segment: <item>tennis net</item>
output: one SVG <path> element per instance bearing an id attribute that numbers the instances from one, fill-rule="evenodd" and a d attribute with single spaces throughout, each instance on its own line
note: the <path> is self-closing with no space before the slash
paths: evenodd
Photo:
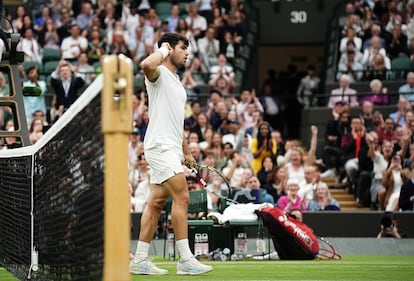
<path id="1" fill-rule="evenodd" d="M 0 264 L 21 280 L 31 279 L 36 280 L 102 280 L 103 270 L 104 200 L 103 195 L 104 183 L 104 156 L 103 135 L 101 129 L 101 92 L 103 85 L 103 78 L 99 75 L 80 97 L 34 146 L 0 151 Z"/>

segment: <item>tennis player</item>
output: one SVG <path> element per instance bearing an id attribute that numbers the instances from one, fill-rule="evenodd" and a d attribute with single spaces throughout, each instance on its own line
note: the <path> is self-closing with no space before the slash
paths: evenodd
<path id="1" fill-rule="evenodd" d="M 144 140 L 145 157 L 152 170 L 150 180 L 151 186 L 150 195 L 142 215 L 139 239 L 135 256 L 130 264 L 129 269 L 132 274 L 155 275 L 163 275 L 168 274 L 167 270 L 159 268 L 148 259 L 149 246 L 153 237 L 160 214 L 169 196 L 171 196 L 173 201 L 171 214 L 177 249 L 180 256 L 177 266 L 177 275 L 198 275 L 211 271 L 212 267 L 201 263 L 194 257 L 189 247 L 188 236 L 188 226 L 187 222 L 189 195 L 183 168 L 181 163 L 184 159 L 191 165 L 195 165 L 195 160 L 189 152 L 184 136 L 184 123 L 186 99 L 186 92 L 176 72 L 177 68 L 183 66 L 187 60 L 189 43 L 186 37 L 171 33 L 165 33 L 158 42 L 158 49 L 142 61 L 141 66 L 145 74 L 145 84 L 148 92 L 149 104 L 149 123 Z"/>

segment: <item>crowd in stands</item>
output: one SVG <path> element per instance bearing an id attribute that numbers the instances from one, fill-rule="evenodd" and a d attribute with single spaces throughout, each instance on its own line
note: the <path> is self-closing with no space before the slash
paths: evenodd
<path id="1" fill-rule="evenodd" d="M 25 109 L 27 114 L 33 143 L 42 135 L 40 127 L 53 124 L 75 100 L 81 89 L 94 80 L 102 54 L 125 54 L 134 61 L 136 78 L 143 78 L 138 68 L 140 61 L 155 50 L 157 40 L 163 32 L 177 32 L 185 35 L 190 41 L 190 58 L 185 68 L 180 73 L 183 84 L 191 97 L 196 96 L 202 86 L 208 86 L 209 96 L 206 104 L 197 99 L 189 100 L 184 127 L 185 136 L 191 152 L 198 163 L 214 166 L 221 170 L 235 189 L 263 189 L 263 201 L 278 206 L 288 212 L 296 210 L 308 211 L 340 210 L 341 206 L 332 196 L 324 179 L 332 175 L 340 182 L 346 183 L 360 205 L 388 211 L 413 210 L 414 189 L 409 178 L 414 178 L 407 170 L 412 170 L 414 117 L 411 105 L 414 101 L 414 72 L 406 75 L 407 83 L 401 86 L 397 112 L 385 117 L 374 106 L 390 104 L 387 89 L 382 86 L 382 81 L 388 78 L 392 60 L 403 54 L 411 58 L 408 36 L 411 25 L 409 5 L 399 1 L 371 1 L 354 1 L 346 5 L 346 16 L 342 18 L 344 36 L 339 44 L 342 53 L 338 67 L 339 88 L 334 90 L 327 106 L 332 108 L 332 118 L 326 122 L 324 134 L 325 140 L 322 159 L 315 159 L 319 129 L 313 125 L 310 129 L 310 143 L 300 142 L 298 132 L 301 109 L 317 105 L 320 80 L 313 65 L 309 65 L 303 78 L 298 76 L 295 66 L 290 65 L 284 76 L 277 80 L 275 71 L 270 71 L 262 89 L 242 89 L 235 95 L 236 86 L 234 67 L 239 49 L 243 47 L 246 15 L 242 3 L 236 0 L 222 1 L 197 1 L 187 3 L 186 9 L 172 1 L 170 14 L 162 19 L 151 0 L 136 2 L 127 0 L 117 3 L 107 0 L 94 5 L 86 1 L 73 1 L 72 7 L 56 0 L 41 8 L 39 17 L 27 16 L 24 6 L 19 6 L 12 23 L 22 36 L 18 48 L 25 53 L 25 61 L 34 61 L 42 64 L 20 69 L 27 85 L 39 87 L 45 92 L 44 83 L 52 86 L 55 94 L 49 112 L 44 109 L 44 95 L 25 97 Z M 128 146 L 129 152 L 131 211 L 141 212 L 148 196 L 151 171 L 145 160 L 143 141 L 149 121 L 145 85 L 133 98 L 133 129 Z M 48 77 L 41 76 L 39 70 L 44 68 L 45 50 L 59 49 L 60 55 Z M 360 80 L 370 81 L 370 94 L 361 98 L 352 87 L 352 83 Z M 216 196 L 209 191 L 209 211 L 223 211 Z M 361 115 L 350 117 L 350 107 L 361 106 Z M 187 179 L 192 188 L 199 188 L 187 168 Z M 214 190 L 218 187 L 209 182 L 209 189 Z M 3 120 L 3 127 L 7 128 L 8 120 Z M 0 75 L 0 95 L 3 87 Z"/>

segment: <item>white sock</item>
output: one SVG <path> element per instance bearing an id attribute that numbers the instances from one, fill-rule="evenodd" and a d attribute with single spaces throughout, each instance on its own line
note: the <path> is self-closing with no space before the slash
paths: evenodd
<path id="1" fill-rule="evenodd" d="M 176 246 L 181 259 L 185 260 L 190 259 L 193 255 L 189 247 L 189 243 L 188 239 L 182 239 L 176 241 Z"/>
<path id="2" fill-rule="evenodd" d="M 142 241 L 138 241 L 137 246 L 136 252 L 134 257 L 134 261 L 135 263 L 140 261 L 143 260 L 148 257 L 148 255 L 150 244 Z"/>

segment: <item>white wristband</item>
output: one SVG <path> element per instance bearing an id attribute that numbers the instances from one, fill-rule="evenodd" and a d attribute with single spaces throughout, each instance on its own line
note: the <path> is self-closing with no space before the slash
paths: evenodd
<path id="1" fill-rule="evenodd" d="M 156 51 L 159 51 L 162 55 L 163 56 L 162 59 L 163 60 L 169 55 L 169 51 L 168 47 L 164 46 L 162 46 Z"/>

